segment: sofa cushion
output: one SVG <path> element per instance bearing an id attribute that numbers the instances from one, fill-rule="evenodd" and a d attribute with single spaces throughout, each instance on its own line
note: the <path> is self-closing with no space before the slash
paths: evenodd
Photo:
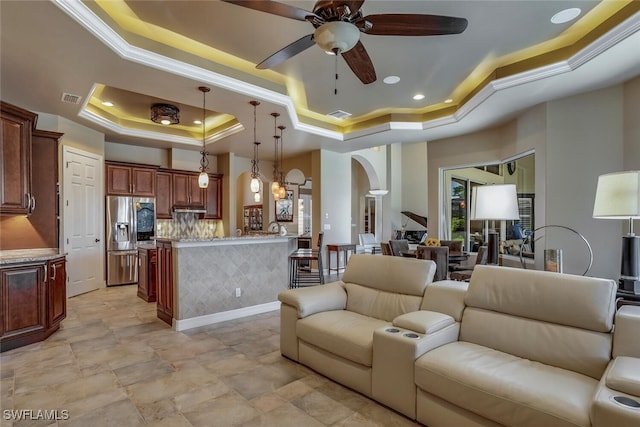
<path id="1" fill-rule="evenodd" d="M 465 299 L 465 305 L 547 322 L 602 332 L 611 332 L 615 310 L 615 301 L 617 286 L 613 280 L 504 267 L 480 265 L 475 267 Z"/>
<path id="2" fill-rule="evenodd" d="M 419 310 L 420 305 L 422 302 L 422 297 L 411 295 L 407 295 L 382 291 L 351 283 L 346 283 L 345 287 L 347 294 L 347 300 L 346 309 L 360 314 L 382 320 L 391 321 L 398 316 L 410 312 Z"/>
<path id="3" fill-rule="evenodd" d="M 456 405 L 501 424 L 515 426 L 590 426 L 589 410 L 598 382 L 592 378 L 570 371 L 542 364 L 468 342 L 455 342 L 429 351 L 416 361 L 415 377 L 416 385 L 423 390 Z"/>
<path id="4" fill-rule="evenodd" d="M 612 334 L 602 333 L 514 316 L 471 307 L 467 307 L 464 312 L 461 327 L 459 340 L 469 342 L 488 347 L 523 358 L 529 359 L 560 368 L 571 370 L 600 380 L 610 360 L 612 344 Z"/>
<path id="5" fill-rule="evenodd" d="M 353 283 L 383 291 L 411 295 L 422 296 L 427 285 L 432 282 L 436 268 L 434 261 L 420 260 L 413 258 L 383 256 L 374 257 L 364 254 L 354 254 L 349 259 L 347 267 L 342 277 L 342 281 L 346 283 Z"/>
<path id="6" fill-rule="evenodd" d="M 315 314 L 298 320 L 296 327 L 298 337 L 302 340 L 336 355 L 356 363 L 370 367 L 372 366 L 372 355 L 373 331 L 381 326 L 390 325 L 392 323 L 344 310 L 336 310 Z"/>

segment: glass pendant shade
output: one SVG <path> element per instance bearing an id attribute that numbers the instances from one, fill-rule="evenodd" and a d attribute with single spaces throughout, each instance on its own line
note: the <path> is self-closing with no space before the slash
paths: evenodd
<path id="1" fill-rule="evenodd" d="M 208 173 L 205 172 L 205 171 L 201 171 L 198 178 L 198 184 L 200 188 L 206 188 L 208 187 L 209 179 Z"/>
<path id="2" fill-rule="evenodd" d="M 258 178 L 256 177 L 251 178 L 250 187 L 251 192 L 256 193 L 258 193 L 260 190 L 260 183 Z"/>
<path id="3" fill-rule="evenodd" d="M 282 199 L 286 198 L 286 188 L 285 186 L 281 186 L 279 189 L 279 198 Z"/>
<path id="4" fill-rule="evenodd" d="M 280 186 L 278 181 L 273 181 L 271 187 L 271 191 L 274 195 L 278 193 L 279 191 Z"/>
<path id="5" fill-rule="evenodd" d="M 254 202 L 259 203 L 261 202 L 261 194 L 259 192 L 255 192 L 254 195 Z"/>

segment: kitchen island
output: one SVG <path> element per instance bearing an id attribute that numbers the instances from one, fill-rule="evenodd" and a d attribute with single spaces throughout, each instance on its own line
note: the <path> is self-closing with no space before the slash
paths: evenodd
<path id="1" fill-rule="evenodd" d="M 158 239 L 158 274 L 159 278 L 158 291 L 158 316 L 169 323 L 170 318 L 174 329 L 182 330 L 279 309 L 278 293 L 288 288 L 288 254 L 296 248 L 296 236 L 260 235 L 253 236 L 205 239 Z M 167 295 L 170 291 L 165 287 L 165 295 L 162 295 L 161 275 L 166 272 L 161 272 L 162 265 L 170 265 L 171 277 L 163 276 L 172 282 L 172 295 Z M 170 244 L 170 254 L 166 249 L 160 251 L 161 247 L 168 248 Z"/>

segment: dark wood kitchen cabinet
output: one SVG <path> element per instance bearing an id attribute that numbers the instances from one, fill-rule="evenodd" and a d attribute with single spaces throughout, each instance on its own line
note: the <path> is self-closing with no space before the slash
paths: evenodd
<path id="1" fill-rule="evenodd" d="M 205 194 L 204 190 L 198 186 L 198 173 L 173 173 L 172 179 L 173 189 L 173 204 L 176 206 L 197 206 L 202 207 L 205 203 Z"/>
<path id="2" fill-rule="evenodd" d="M 32 131 L 37 120 L 37 115 L 28 111 L 4 102 L 0 102 L 0 119 L 1 123 L 0 144 L 0 166 L 2 177 L 0 184 L 0 213 L 7 214 L 30 214 L 35 199 L 32 193 L 32 173 L 31 169 Z"/>
<path id="3" fill-rule="evenodd" d="M 48 326 L 50 330 L 53 326 L 57 330 L 61 322 L 66 316 L 66 301 L 67 297 L 66 292 L 66 258 L 63 257 L 48 261 L 48 284 L 47 289 L 48 299 Z"/>
<path id="4" fill-rule="evenodd" d="M 172 173 L 164 170 L 156 172 L 156 191 L 157 195 L 156 200 L 156 219 L 172 219 L 173 194 L 172 177 Z"/>
<path id="5" fill-rule="evenodd" d="M 147 302 L 156 302 L 157 297 L 156 290 L 157 282 L 156 278 L 157 272 L 157 250 L 154 248 L 138 248 L 138 287 L 137 296 L 146 301 Z"/>
<path id="6" fill-rule="evenodd" d="M 174 298 L 173 276 L 172 253 L 172 245 L 170 241 L 163 241 L 159 240 L 156 244 L 157 252 L 157 273 L 156 277 L 157 289 L 157 317 L 168 324 L 172 326 Z"/>
<path id="7" fill-rule="evenodd" d="M 204 216 L 205 219 L 222 219 L 222 190 L 223 174 L 209 174 L 209 184 L 205 192 L 206 204 L 205 202 L 206 213 Z"/>
<path id="8" fill-rule="evenodd" d="M 148 167 L 141 165 L 131 165 L 123 163 L 111 162 L 105 162 L 106 166 L 106 195 L 112 195 L 146 197 L 155 197 L 156 193 L 156 167 Z"/>
<path id="9" fill-rule="evenodd" d="M 61 321 L 66 317 L 66 278 L 65 257 L 61 256 L 47 261 L 23 263 L 0 268 L 0 351 L 9 350 L 44 340 L 54 332 L 59 329 Z"/>

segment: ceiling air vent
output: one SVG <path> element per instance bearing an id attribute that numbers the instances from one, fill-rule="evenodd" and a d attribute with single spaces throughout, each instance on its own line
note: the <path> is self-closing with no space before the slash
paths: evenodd
<path id="1" fill-rule="evenodd" d="M 80 102 L 82 98 L 81 96 L 67 93 L 63 93 L 62 96 L 61 101 L 65 103 L 78 104 L 80 104 Z"/>
<path id="2" fill-rule="evenodd" d="M 339 119 L 343 119 L 352 115 L 352 114 L 342 110 L 336 110 L 336 111 L 326 114 L 331 117 Z"/>

